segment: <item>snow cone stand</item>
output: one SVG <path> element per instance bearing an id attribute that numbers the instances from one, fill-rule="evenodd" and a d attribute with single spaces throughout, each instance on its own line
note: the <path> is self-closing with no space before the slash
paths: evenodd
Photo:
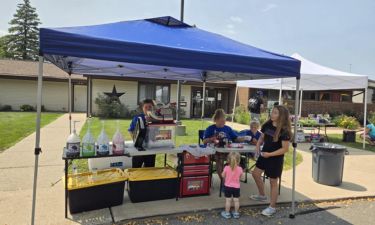
<path id="1" fill-rule="evenodd" d="M 171 17 L 160 17 L 149 19 L 120 22 L 100 25 L 62 28 L 40 28 L 40 50 L 37 101 L 37 117 L 35 151 L 35 162 L 32 213 L 31 223 L 34 224 L 35 206 L 39 155 L 41 151 L 40 142 L 40 125 L 42 98 L 43 60 L 48 60 L 69 74 L 69 100 L 71 96 L 71 74 L 81 74 L 88 77 L 88 93 L 91 93 L 90 76 L 101 76 L 146 79 L 163 79 L 177 81 L 189 81 L 202 82 L 205 91 L 206 82 L 213 82 L 292 77 L 296 77 L 296 99 L 295 114 L 298 115 L 298 101 L 300 70 L 300 62 L 292 58 L 262 50 L 233 40 L 220 35 L 202 30 Z M 66 200 L 69 200 L 71 213 L 123 203 L 123 193 L 126 185 L 132 201 L 136 202 L 165 198 L 203 194 L 208 194 L 211 183 L 210 167 L 211 163 L 205 154 L 212 154 L 216 151 L 235 151 L 241 148 L 215 148 L 196 145 L 174 146 L 174 142 L 169 146 L 145 146 L 141 148 L 135 143 L 124 142 L 124 151 L 99 151 L 101 143 L 97 140 L 97 150 L 90 154 L 90 149 L 83 154 L 81 143 L 75 146 L 76 154 L 70 155 L 64 151 Z M 93 171 L 86 173 L 68 175 L 68 161 L 80 158 L 128 157 L 155 154 L 180 154 L 177 171 L 167 166 L 160 168 L 129 169 L 125 171 L 113 168 Z M 293 181 L 292 210 L 291 215 L 294 216 L 294 183 Z M 150 196 L 139 196 L 139 193 L 145 193 L 154 189 Z M 294 164 L 295 160 L 296 143 L 294 143 Z M 205 94 L 203 90 L 203 110 L 204 108 Z M 81 202 L 82 198 L 94 202 Z M 72 106 L 69 101 L 69 114 Z M 200 186 L 207 189 L 199 190 Z M 70 126 L 73 125 L 70 117 Z M 192 153 L 198 155 L 191 157 Z"/>

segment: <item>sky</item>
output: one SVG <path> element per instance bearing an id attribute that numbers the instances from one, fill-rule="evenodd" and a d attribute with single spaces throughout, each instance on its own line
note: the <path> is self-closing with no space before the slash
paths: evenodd
<path id="1" fill-rule="evenodd" d="M 370 79 L 375 79 L 375 0 L 233 0 L 185 0 L 184 22 L 212 32 L 218 33 L 253 46 L 281 54 L 290 55 L 297 52 L 306 58 L 316 63 L 336 69 L 361 74 L 370 75 Z M 180 0 L 31 0 L 31 4 L 36 8 L 43 27 L 54 27 L 88 25 L 164 16 L 168 15 L 176 18 L 180 18 Z M 0 0 L 0 35 L 7 34 L 8 24 L 16 10 L 17 6 L 23 0 Z"/>

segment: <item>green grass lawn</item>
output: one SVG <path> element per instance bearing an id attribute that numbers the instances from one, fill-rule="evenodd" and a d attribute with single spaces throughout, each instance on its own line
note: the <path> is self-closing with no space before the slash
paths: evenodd
<path id="1" fill-rule="evenodd" d="M 203 125 L 201 120 L 192 120 L 182 120 L 182 124 L 186 126 L 187 135 L 183 136 L 178 136 L 176 139 L 176 146 L 184 144 L 198 143 L 198 130 L 204 129 L 212 123 L 207 121 L 203 121 Z M 117 120 L 113 119 L 106 119 L 104 127 L 106 132 L 110 139 L 111 139 L 113 135 L 117 128 Z M 97 138 L 101 130 L 102 125 L 100 119 L 94 116 L 91 123 L 91 130 L 95 138 Z M 126 140 L 131 140 L 130 136 L 127 130 L 130 124 L 131 120 L 118 120 L 120 125 L 120 129 Z M 79 171 L 87 171 L 88 166 L 87 163 L 87 159 L 80 160 L 75 160 L 77 164 Z M 290 169 L 292 161 L 292 151 L 290 150 L 287 154 L 285 158 L 284 169 Z M 164 166 L 164 156 L 165 155 L 161 154 L 156 156 L 156 166 Z M 83 127 L 80 133 L 81 138 L 85 135 L 87 128 L 87 122 Z M 302 161 L 302 156 L 299 154 L 297 154 L 297 165 Z M 168 158 L 168 165 L 174 165 L 173 157 Z"/>
<path id="2" fill-rule="evenodd" d="M 362 138 L 358 135 L 357 135 L 355 143 L 345 142 L 342 141 L 343 135 L 341 134 L 329 134 L 329 140 L 330 142 L 339 144 L 350 147 L 359 149 L 363 149 L 363 142 Z M 364 150 L 375 152 L 375 146 L 370 146 L 366 141 L 366 146 Z"/>
<path id="3" fill-rule="evenodd" d="M 36 112 L 0 112 L 0 152 L 10 147 L 30 134 L 35 131 L 36 116 Z M 63 114 L 59 113 L 42 113 L 41 126 L 43 126 L 53 121 Z"/>

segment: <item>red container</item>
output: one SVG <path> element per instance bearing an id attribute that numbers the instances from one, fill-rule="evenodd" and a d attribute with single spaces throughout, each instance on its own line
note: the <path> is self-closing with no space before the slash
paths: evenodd
<path id="1" fill-rule="evenodd" d="M 189 177 L 184 177 L 181 181 L 180 193 L 181 197 L 187 196 L 202 195 L 209 195 L 210 193 L 210 186 L 209 184 L 210 180 L 208 174 L 207 176 Z"/>
<path id="2" fill-rule="evenodd" d="M 209 169 L 209 165 L 191 165 L 189 166 L 184 166 L 183 175 L 184 176 L 194 176 L 209 175 L 210 170 Z"/>
<path id="3" fill-rule="evenodd" d="M 184 165 L 193 164 L 209 164 L 210 162 L 210 157 L 208 156 L 196 157 L 191 154 L 188 152 L 184 152 L 183 155 L 183 163 Z"/>

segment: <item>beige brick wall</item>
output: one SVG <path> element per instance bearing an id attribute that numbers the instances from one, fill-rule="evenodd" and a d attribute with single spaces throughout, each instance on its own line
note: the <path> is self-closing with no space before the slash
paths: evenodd
<path id="1" fill-rule="evenodd" d="M 0 79 L 0 105 L 11 105 L 13 110 L 19 110 L 21 105 L 28 104 L 36 107 L 37 81 L 33 80 L 4 79 Z M 62 82 L 44 81 L 43 84 L 42 94 L 43 92 L 42 101 L 42 105 L 45 105 L 46 110 L 59 111 L 64 111 L 68 110 L 68 82 Z"/>

